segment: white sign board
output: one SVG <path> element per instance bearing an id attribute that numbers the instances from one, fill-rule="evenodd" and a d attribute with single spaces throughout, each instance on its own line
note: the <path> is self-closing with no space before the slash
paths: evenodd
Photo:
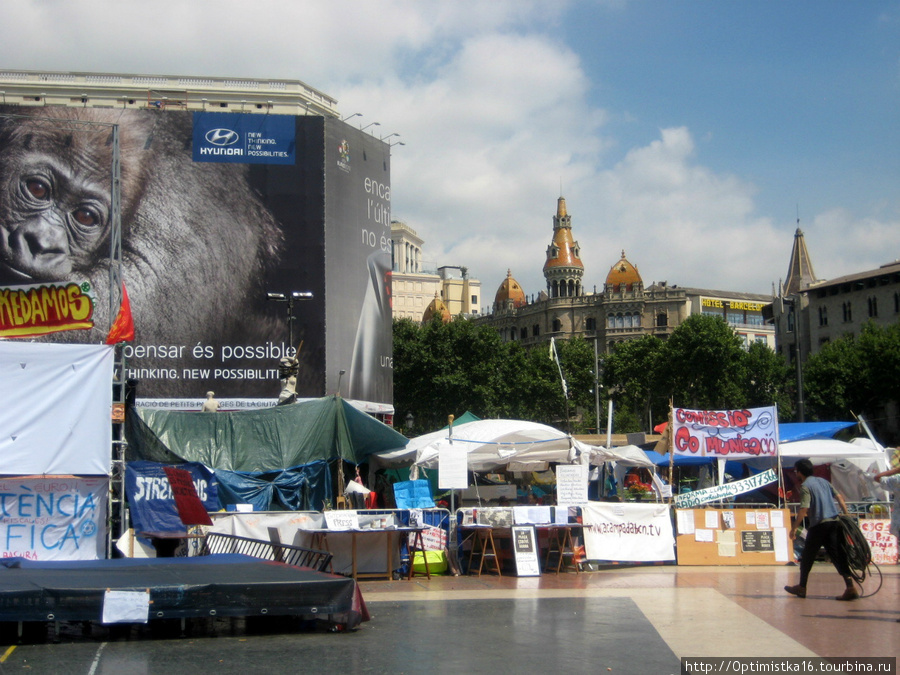
<path id="1" fill-rule="evenodd" d="M 557 490 L 557 504 L 580 504 L 588 501 L 588 466 L 579 464 L 565 465 L 556 466 Z"/>
<path id="2" fill-rule="evenodd" d="M 512 525 L 511 530 L 515 562 L 518 576 L 541 576 L 539 557 L 539 551 L 535 527 L 530 525 Z"/>
<path id="3" fill-rule="evenodd" d="M 464 444 L 442 446 L 439 453 L 438 473 L 439 471 L 438 481 L 440 489 L 466 489 L 468 485 L 467 453 Z"/>
<path id="4" fill-rule="evenodd" d="M 333 510 L 324 512 L 326 524 L 329 530 L 339 531 L 358 530 L 360 529 L 359 517 L 357 511 L 353 510 Z"/>

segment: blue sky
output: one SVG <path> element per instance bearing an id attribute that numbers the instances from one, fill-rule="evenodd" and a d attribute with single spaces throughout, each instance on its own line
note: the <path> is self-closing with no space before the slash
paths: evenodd
<path id="1" fill-rule="evenodd" d="M 713 289 L 767 293 L 785 274 L 798 213 L 817 274 L 822 279 L 871 268 L 900 258 L 900 3 L 894 1 L 630 0 L 444 0 L 158 0 L 151 5 L 133 0 L 20 0 L 0 6 L 1 68 L 299 79 L 337 98 L 344 116 L 360 111 L 359 125 L 379 121 L 378 135 L 398 133 L 405 146 L 394 146 L 392 215 L 417 230 L 425 240 L 425 259 L 436 265 L 466 265 L 481 282 L 486 305 L 510 268 L 529 295 L 543 289 L 542 269 L 558 196 L 565 195 L 585 266 L 585 288 L 599 287 L 623 250 L 646 280 Z"/>

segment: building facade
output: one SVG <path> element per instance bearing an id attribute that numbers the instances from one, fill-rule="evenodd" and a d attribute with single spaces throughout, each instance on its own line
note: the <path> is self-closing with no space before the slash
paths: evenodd
<path id="1" fill-rule="evenodd" d="M 436 312 L 447 320 L 456 316 L 478 316 L 481 299 L 481 281 L 469 278 L 467 268 L 460 266 L 445 266 L 437 267 L 423 259 L 423 242 L 414 229 L 405 223 L 396 220 L 391 222 L 392 254 L 392 302 L 394 318 L 408 318 L 415 321 L 429 320 Z"/>
<path id="2" fill-rule="evenodd" d="M 818 280 L 813 270 L 802 230 L 798 227 L 796 231 L 786 280 L 779 287 L 771 307 L 766 309 L 766 317 L 774 326 L 777 348 L 790 363 L 794 363 L 798 350 L 801 363 L 820 351 L 826 343 L 842 337 L 859 335 L 864 325 L 871 322 L 884 326 L 895 324 L 900 320 L 900 259 L 877 268 L 828 280 Z"/>
<path id="3" fill-rule="evenodd" d="M 490 313 L 479 319 L 496 328 L 506 341 L 518 341 L 527 346 L 542 343 L 552 338 L 564 339 L 576 336 L 598 341 L 602 351 L 611 351 L 619 343 L 649 335 L 665 339 L 691 314 L 713 314 L 721 317 L 732 326 L 748 347 L 751 342 L 761 342 L 774 349 L 774 329 L 764 322 L 762 309 L 773 300 L 765 295 L 682 287 L 662 281 L 646 286 L 637 267 L 629 261 L 624 252 L 610 267 L 600 292 L 587 293 L 583 282 L 585 271 L 580 257 L 581 249 L 574 237 L 572 222 L 564 197 L 559 197 L 553 221 L 553 232 L 543 269 L 547 287 L 530 300 L 509 271 L 498 289 Z"/>

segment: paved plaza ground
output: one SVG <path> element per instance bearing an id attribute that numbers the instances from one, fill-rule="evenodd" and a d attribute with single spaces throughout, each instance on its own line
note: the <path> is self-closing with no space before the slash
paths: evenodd
<path id="1" fill-rule="evenodd" d="M 5 634 L 0 673 L 233 673 L 308 672 L 339 673 L 605 673 L 636 674 L 679 673 L 681 657 L 836 657 L 895 656 L 900 650 L 900 568 L 883 569 L 883 587 L 874 596 L 847 603 L 832 599 L 842 591 L 842 582 L 829 563 L 818 563 L 812 573 L 806 600 L 787 595 L 782 586 L 797 583 L 797 566 L 736 567 L 618 566 L 581 574 L 571 572 L 527 578 L 487 576 L 360 582 L 372 619 L 351 633 L 332 633 L 301 626 L 287 619 L 269 619 L 265 624 L 223 619 L 197 626 L 186 637 L 148 629 L 115 631 L 97 625 L 85 635 L 80 627 L 64 626 L 57 643 L 48 629 L 46 640 L 32 638 L 20 644 Z M 880 581 L 875 577 L 865 581 L 865 592 L 872 593 Z"/>

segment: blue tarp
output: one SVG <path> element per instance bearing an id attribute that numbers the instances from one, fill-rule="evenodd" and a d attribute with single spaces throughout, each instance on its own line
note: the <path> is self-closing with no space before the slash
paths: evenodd
<path id="1" fill-rule="evenodd" d="M 687 466 L 708 464 L 714 460 L 714 458 L 695 457 L 685 456 L 679 456 L 675 455 L 674 462 L 674 466 Z M 670 462 L 670 458 L 669 454 L 662 454 L 652 450 L 644 450 L 647 456 L 656 466 L 668 466 Z"/>
<path id="2" fill-rule="evenodd" d="M 326 501 L 330 502 L 332 496 L 330 476 L 327 461 L 318 461 L 310 464 L 280 471 L 260 472 L 234 472 L 220 469 L 215 472 L 219 485 L 219 501 L 223 507 L 233 504 L 252 504 L 255 510 L 263 511 L 270 510 L 323 510 Z"/>
<path id="3" fill-rule="evenodd" d="M 837 432 L 856 425 L 856 422 L 811 422 L 807 423 L 779 423 L 779 442 L 788 442 L 802 440 L 812 438 L 833 438 Z"/>

